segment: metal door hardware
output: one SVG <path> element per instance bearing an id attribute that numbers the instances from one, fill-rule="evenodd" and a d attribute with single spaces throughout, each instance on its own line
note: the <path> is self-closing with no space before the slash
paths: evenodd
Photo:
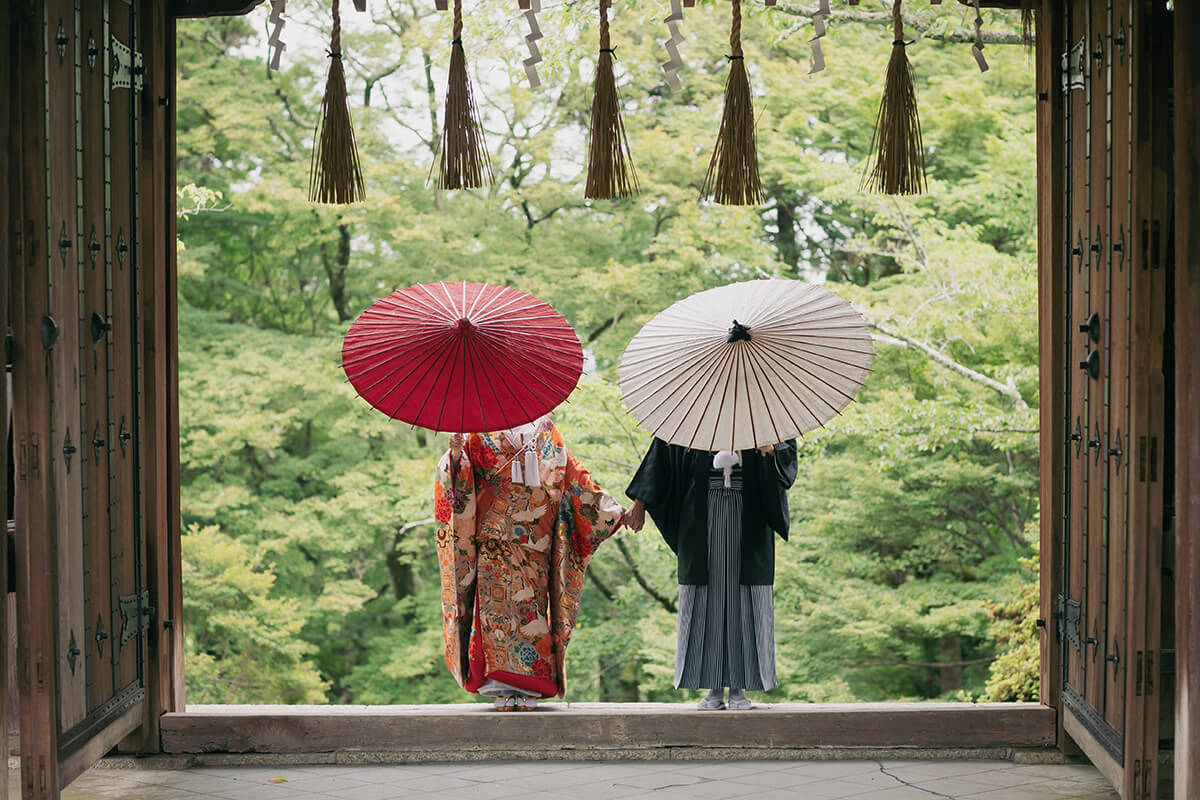
<path id="1" fill-rule="evenodd" d="M 1100 338 L 1100 318 L 1099 314 L 1094 312 L 1090 316 L 1087 321 L 1079 326 L 1079 331 L 1088 334 L 1088 338 L 1093 342 L 1098 343 Z"/>
<path id="2" fill-rule="evenodd" d="M 142 90 L 145 69 L 141 52 L 133 51 L 114 36 L 112 40 L 112 49 L 114 61 L 111 84 L 113 88 L 133 88 L 134 92 Z"/>
<path id="3" fill-rule="evenodd" d="M 1100 360 L 1098 351 L 1092 349 L 1088 354 L 1085 360 L 1079 362 L 1079 368 L 1084 371 L 1093 379 L 1098 379 L 1100 372 Z"/>
<path id="4" fill-rule="evenodd" d="M 1062 89 L 1064 93 L 1073 89 L 1083 89 L 1085 85 L 1085 77 L 1087 70 L 1087 46 L 1085 38 L 1081 38 L 1070 50 L 1061 56 L 1060 63 L 1062 82 Z"/>

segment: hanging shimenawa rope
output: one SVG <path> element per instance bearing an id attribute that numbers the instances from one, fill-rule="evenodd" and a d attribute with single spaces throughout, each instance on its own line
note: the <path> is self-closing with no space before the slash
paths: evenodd
<path id="1" fill-rule="evenodd" d="M 1032 49 L 1034 41 L 1034 0 L 1021 0 L 1020 18 L 1022 29 L 1022 41 L 1027 51 Z"/>
<path id="2" fill-rule="evenodd" d="M 493 171 L 473 94 L 461 37 L 463 28 L 461 0 L 454 0 L 453 17 L 452 48 L 444 113 L 444 125 L 441 145 L 438 188 L 445 189 L 480 188 L 493 183 Z"/>
<path id="3" fill-rule="evenodd" d="M 600 0 L 600 47 L 596 70 L 588 151 L 589 155 L 585 194 L 587 199 L 613 199 L 638 194 L 639 187 L 620 110 L 620 105 L 614 77 L 613 58 L 607 12 L 610 0 Z"/>
<path id="4" fill-rule="evenodd" d="M 341 32 L 339 0 L 332 0 L 333 22 L 329 55 L 330 63 L 320 116 L 314 134 L 314 147 L 310 168 L 309 200 L 320 203 L 345 204 L 361 201 L 366 193 L 348 104 L 340 38 Z"/>
<path id="5" fill-rule="evenodd" d="M 893 8 L 893 49 L 885 77 L 885 87 L 870 148 L 876 154 L 873 167 L 863 180 L 864 187 L 873 191 L 893 195 L 920 194 L 926 187 L 924 155 L 912 70 L 907 58 L 901 14 L 901 0 L 895 0 Z"/>
<path id="6" fill-rule="evenodd" d="M 729 56 L 730 72 L 726 85 L 723 115 L 717 139 L 703 184 L 702 195 L 722 204 L 737 205 L 755 205 L 763 201 L 763 190 L 759 174 L 755 135 L 755 124 L 750 84 L 745 66 L 741 42 L 741 0 L 732 0 L 732 24 L 730 38 L 731 52 Z"/>

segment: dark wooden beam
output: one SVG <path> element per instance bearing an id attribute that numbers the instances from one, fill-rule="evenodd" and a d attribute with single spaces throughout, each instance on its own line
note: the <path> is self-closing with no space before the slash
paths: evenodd
<path id="1" fill-rule="evenodd" d="M 12 170 L 20 158 L 15 146 L 17 116 L 13 104 L 15 89 L 12 81 L 16 66 L 15 55 L 19 51 L 14 43 L 13 9 L 5 2 L 0 9 L 0 46 L 4 47 L 6 55 L 0 57 L 0 126 L 0 244 L 0 294 L 0 336 L 6 336 L 9 325 L 8 309 L 10 280 L 14 272 L 14 254 L 8 243 L 14 242 L 14 186 Z M 4 533 L 0 541 L 0 730 L 6 737 L 10 727 L 10 716 L 14 710 L 9 707 L 9 642 L 15 640 L 16 632 L 9 628 L 8 601 L 9 550 L 8 513 L 6 507 Z M 0 439 L 8 447 L 9 404 L 6 374 L 0 373 L 5 376 L 5 385 L 0 387 Z M 7 503 L 9 479 L 7 453 L 0 454 L 0 489 Z M 0 786 L 0 800 L 9 800 L 8 782 L 6 778 Z"/>
<path id="2" fill-rule="evenodd" d="M 171 9 L 175 18 L 199 18 L 219 16 L 233 16 L 246 14 L 264 2 L 264 0 L 172 0 Z"/>
<path id="3" fill-rule="evenodd" d="M 979 4 L 981 8 L 989 8 L 1005 10 L 1018 10 L 1022 8 L 1022 4 L 1021 0 L 980 0 Z M 957 0 L 962 5 L 968 6 L 973 8 L 974 4 L 973 0 Z"/>
<path id="4" fill-rule="evenodd" d="M 198 706 L 184 713 L 166 713 L 160 726 L 164 753 L 284 753 L 371 752 L 405 753 L 405 759 L 430 760 L 469 756 L 474 759 L 511 757 L 517 751 L 532 757 L 569 757 L 571 752 L 628 751 L 669 753 L 674 750 L 736 750 L 741 757 L 760 757 L 774 751 L 837 747 L 864 748 L 1046 748 L 1055 744 L 1054 710 L 1036 703 L 875 703 L 766 705 L 744 713 L 702 714 L 691 704 L 637 703 L 624 704 L 544 703 L 532 714 L 497 714 L 485 703 L 439 706 L 342 707 L 330 706 Z"/>
<path id="5" fill-rule="evenodd" d="M 1055 597 L 1062 593 L 1061 579 L 1064 555 L 1058 534 L 1063 518 L 1063 487 L 1065 450 L 1064 339 L 1064 249 L 1064 150 L 1064 106 L 1058 67 L 1063 37 L 1063 14 L 1056 9 L 1046 14 L 1052 0 L 1045 0 L 1036 17 L 1036 43 L 1037 229 L 1039 361 L 1040 493 L 1040 700 L 1053 708 L 1061 707 L 1062 671 L 1062 644 L 1056 635 Z M 1063 743 L 1061 714 L 1057 723 L 1057 741 Z"/>
<path id="6" fill-rule="evenodd" d="M 1195 411 L 1200 405 L 1200 302 L 1200 127 L 1195 124 L 1200 109 L 1200 50 L 1193 37 L 1200 28 L 1200 9 L 1195 2 L 1175 3 L 1173 24 L 1174 52 L 1175 300 L 1175 459 L 1175 545 L 1176 683 L 1175 687 L 1174 786 L 1175 798 L 1200 798 L 1200 422 Z"/>

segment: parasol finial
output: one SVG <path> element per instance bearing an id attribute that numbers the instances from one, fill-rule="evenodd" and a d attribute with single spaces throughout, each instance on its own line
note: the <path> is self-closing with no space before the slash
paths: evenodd
<path id="1" fill-rule="evenodd" d="M 732 343 L 738 341 L 751 341 L 752 339 L 750 328 L 741 324 L 735 319 L 729 331 L 727 342 Z"/>

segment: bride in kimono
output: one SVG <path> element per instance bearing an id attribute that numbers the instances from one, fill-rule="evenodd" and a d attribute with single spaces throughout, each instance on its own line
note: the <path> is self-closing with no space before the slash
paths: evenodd
<path id="1" fill-rule="evenodd" d="M 601 488 L 568 451 L 558 430 L 544 417 L 532 423 L 502 432 L 451 436 L 449 449 L 439 462 L 434 490 L 437 549 L 441 578 L 446 663 L 458 683 L 469 692 L 493 697 L 496 710 L 531 710 L 539 699 L 565 694 L 565 653 L 579 610 L 584 571 L 596 547 L 619 529 L 625 509 Z"/>

